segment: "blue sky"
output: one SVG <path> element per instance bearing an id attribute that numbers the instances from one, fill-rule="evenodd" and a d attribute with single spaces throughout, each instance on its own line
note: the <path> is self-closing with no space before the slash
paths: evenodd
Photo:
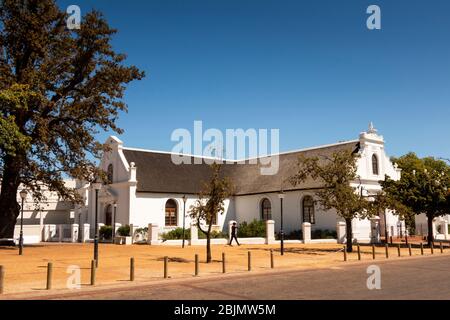
<path id="1" fill-rule="evenodd" d="M 276 1 L 260 0 L 169 0 L 127 1 L 111 0 L 57 1 L 63 9 L 71 4 L 79 5 L 83 13 L 95 8 L 103 12 L 110 25 L 120 30 L 113 40 L 115 49 L 128 55 L 127 63 L 136 65 L 147 73 L 146 78 L 129 86 L 125 99 L 130 111 L 122 115 L 119 124 L 126 131 L 121 137 L 127 146 L 170 151 L 175 143 L 169 140 L 172 130 L 179 128 L 192 129 L 194 120 L 202 120 L 205 128 L 280 128 L 280 151 L 355 139 L 371 120 L 385 138 L 388 155 L 398 156 L 412 150 L 423 156 L 429 155 L 450 157 L 450 18 L 450 0 L 421 1 L 341 0 Z M 373 3 L 381 7 L 382 29 L 371 31 L 366 28 L 366 8 Z M 99 139 L 104 140 L 108 134 L 100 134 Z"/>

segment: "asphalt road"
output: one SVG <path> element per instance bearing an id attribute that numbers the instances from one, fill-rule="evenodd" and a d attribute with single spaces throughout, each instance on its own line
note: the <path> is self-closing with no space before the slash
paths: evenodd
<path id="1" fill-rule="evenodd" d="M 242 274 L 219 278 L 197 278 L 187 281 L 168 280 L 164 283 L 153 284 L 143 284 L 136 287 L 127 287 L 110 289 L 104 288 L 98 290 L 51 296 L 47 298 L 66 299 L 162 299 L 166 300 L 203 299 L 219 300 L 226 299 L 267 299 L 271 300 L 314 299 L 369 299 L 450 299 L 450 255 L 407 259 L 346 264 L 339 267 L 315 270 L 292 271 L 276 271 L 254 274 Z M 381 273 L 381 289 L 368 290 L 367 285 L 368 276 L 367 267 L 371 265 L 379 266 Z"/>

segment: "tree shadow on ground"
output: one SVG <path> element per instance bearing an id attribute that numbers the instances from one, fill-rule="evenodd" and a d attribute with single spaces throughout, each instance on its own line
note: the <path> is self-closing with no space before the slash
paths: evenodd
<path id="1" fill-rule="evenodd" d="M 168 257 L 168 262 L 173 262 L 184 263 L 188 263 L 192 261 L 179 257 Z M 164 257 L 159 257 L 161 258 L 155 259 L 158 261 L 164 261 Z"/>
<path id="2" fill-rule="evenodd" d="M 339 251 L 335 248 L 284 248 L 284 252 L 287 253 L 301 254 L 312 255 L 323 255 L 329 253 L 333 253 L 337 251 Z M 266 248 L 260 248 L 257 247 L 253 248 L 248 248 L 244 250 L 260 250 L 268 252 L 272 249 L 275 254 L 275 252 L 280 253 L 281 249 L 279 248 L 274 249 Z"/>

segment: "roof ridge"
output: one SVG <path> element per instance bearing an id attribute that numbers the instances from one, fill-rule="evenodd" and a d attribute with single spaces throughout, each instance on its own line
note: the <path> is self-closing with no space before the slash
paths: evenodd
<path id="1" fill-rule="evenodd" d="M 358 138 L 353 140 L 343 141 L 335 143 L 322 145 L 300 149 L 295 150 L 276 153 L 275 154 L 263 155 L 256 157 L 240 159 L 227 159 L 214 157 L 210 157 L 190 154 L 186 154 L 166 151 L 162 151 L 149 149 L 136 148 L 130 147 L 123 147 L 123 151 L 124 150 L 153 153 L 173 155 L 186 156 L 196 158 L 221 160 L 225 162 L 241 162 L 256 159 L 289 154 L 309 151 L 314 150 L 327 148 L 346 144 L 355 143 L 359 142 Z"/>

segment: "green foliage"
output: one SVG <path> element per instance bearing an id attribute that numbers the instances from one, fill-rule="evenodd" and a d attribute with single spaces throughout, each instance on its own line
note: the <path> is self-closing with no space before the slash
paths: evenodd
<path id="1" fill-rule="evenodd" d="M 394 181 L 388 177 L 383 181 L 380 182 L 385 193 L 405 206 L 405 210 L 407 214 L 418 214 L 425 213 L 429 219 L 431 219 L 450 213 L 450 166 L 444 161 L 436 159 L 432 157 L 420 158 L 414 153 L 409 153 L 397 159 L 395 158 L 391 159 L 395 161 L 402 170 L 400 181 Z"/>
<path id="2" fill-rule="evenodd" d="M 143 236 L 148 233 L 148 227 L 143 227 L 145 228 L 137 228 L 135 232 L 138 236 L 138 234 L 142 236 Z"/>
<path id="3" fill-rule="evenodd" d="M 100 238 L 104 240 L 110 240 L 112 237 L 112 230 L 113 230 L 112 226 L 105 225 L 100 228 L 99 233 Z"/>
<path id="4" fill-rule="evenodd" d="M 224 232 L 220 231 L 212 231 L 210 237 L 211 235 L 211 239 L 226 239 L 228 238 L 228 234 Z M 199 231 L 199 236 L 198 234 L 199 239 L 206 239 L 206 235 Z"/>
<path id="5" fill-rule="evenodd" d="M 163 240 L 174 240 L 183 239 L 183 228 L 177 228 L 175 229 L 170 231 L 162 234 L 162 236 L 161 236 Z M 190 239 L 190 229 L 185 229 L 185 239 Z"/>
<path id="6" fill-rule="evenodd" d="M 265 237 L 266 235 L 266 225 L 265 221 L 261 220 L 257 220 L 255 218 L 252 222 L 248 223 L 245 221 L 239 224 L 237 232 L 237 236 L 242 238 L 249 237 Z"/>
<path id="7" fill-rule="evenodd" d="M 117 233 L 121 236 L 130 236 L 130 227 L 129 225 L 126 225 L 119 227 L 117 231 Z"/>
<path id="8" fill-rule="evenodd" d="M 366 218 L 373 215 L 373 211 L 369 210 L 369 202 L 361 195 L 359 191 L 351 186 L 351 183 L 358 179 L 357 172 L 357 163 L 358 155 L 351 150 L 343 150 L 334 153 L 330 156 L 321 155 L 309 158 L 300 155 L 298 162 L 298 170 L 296 174 L 288 179 L 291 184 L 295 186 L 309 179 L 320 182 L 322 188 L 316 191 L 316 202 L 326 210 L 335 209 L 337 215 L 345 219 L 347 234 L 347 251 L 352 252 L 352 220 L 356 218 Z"/>
<path id="9" fill-rule="evenodd" d="M 337 232 L 333 230 L 323 229 L 316 229 L 311 231 L 311 239 L 336 239 L 337 237 Z"/>
<path id="10" fill-rule="evenodd" d="M 42 184 L 57 192 L 63 199 L 81 201 L 81 195 L 66 186 L 63 180 L 67 176 L 90 182 L 95 174 L 104 175 L 95 162 L 108 148 L 97 141 L 99 131 L 123 133 L 117 125 L 118 115 L 128 109 L 124 99 L 128 84 L 143 77 L 144 73 L 134 66 L 126 65 L 126 55 L 115 51 L 112 45 L 113 37 L 117 30 L 111 28 L 99 11 L 85 11 L 79 30 L 69 30 L 66 26 L 67 14 L 64 8 L 60 9 L 55 0 L 24 1 L 2 0 L 0 6 L 0 168 L 3 182 L 0 198 L 0 238 L 11 238 L 19 211 L 16 201 L 10 199 L 17 193 L 18 185 L 23 184 L 38 200 L 43 194 Z"/>
<path id="11" fill-rule="evenodd" d="M 162 239 L 165 240 L 179 240 L 183 239 L 182 234 L 183 236 L 183 228 L 177 228 L 175 229 L 170 231 L 162 234 Z M 228 238 L 227 234 L 223 232 L 219 231 L 211 231 L 210 235 L 211 239 L 226 238 Z M 191 234 L 190 229 L 185 229 L 185 239 L 190 239 Z M 198 230 L 198 238 L 201 239 L 206 239 L 206 235 L 202 233 L 202 232 Z"/>
<path id="12" fill-rule="evenodd" d="M 311 239 L 336 239 L 337 235 L 336 231 L 332 230 L 324 229 L 316 229 L 311 231 Z M 287 240 L 303 240 L 303 233 L 301 229 L 297 230 L 294 230 L 287 234 L 285 234 L 284 239 Z M 280 236 L 278 232 L 276 235 L 276 239 L 280 241 Z"/>
<path id="13" fill-rule="evenodd" d="M 420 158 L 414 153 L 409 153 L 399 158 L 393 158 L 392 161 L 396 163 L 402 171 L 400 180 L 395 181 L 386 176 L 385 181 L 380 182 L 384 193 L 402 205 L 404 209 L 398 212 L 407 222 L 408 227 L 413 226 L 414 215 L 423 213 L 427 215 L 428 230 L 428 234 L 432 234 L 432 222 L 434 218 L 450 213 L 450 166 L 444 161 L 432 157 Z M 432 240 L 430 236 L 428 242 L 430 245 Z"/>
<path id="14" fill-rule="evenodd" d="M 303 238 L 303 234 L 301 229 L 299 229 L 289 232 L 291 233 L 285 234 L 284 239 L 289 240 L 302 240 Z M 276 238 L 279 240 L 279 236 L 278 234 Z"/>

